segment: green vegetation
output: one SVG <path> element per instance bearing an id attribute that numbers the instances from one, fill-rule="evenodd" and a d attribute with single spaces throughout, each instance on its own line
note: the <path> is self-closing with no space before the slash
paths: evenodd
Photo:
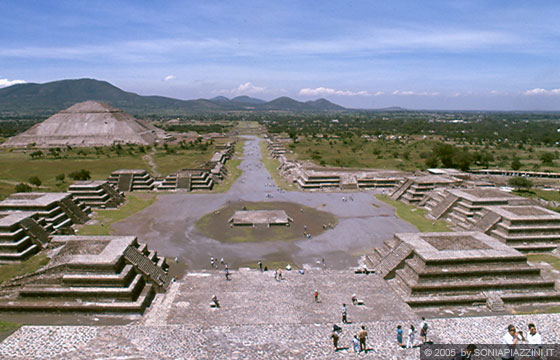
<path id="1" fill-rule="evenodd" d="M 10 333 L 16 330 L 20 327 L 21 327 L 21 324 L 11 323 L 13 322 L 1 321 L 0 319 L 0 340 L 2 340 L 1 336 L 3 332 L 4 333 Z"/>
<path id="2" fill-rule="evenodd" d="M 159 172 L 164 175 L 170 174 L 178 171 L 184 168 L 194 168 L 198 167 L 205 162 L 210 160 L 214 151 L 213 146 L 208 146 L 203 149 L 197 149 L 181 150 L 179 146 L 169 146 L 168 149 L 173 149 L 169 152 L 162 148 L 157 151 L 153 158 L 153 160 L 156 165 Z"/>
<path id="3" fill-rule="evenodd" d="M 399 201 L 392 200 L 389 196 L 379 194 L 375 196 L 378 200 L 382 201 L 395 208 L 397 216 L 403 220 L 408 222 L 415 226 L 420 232 L 447 232 L 452 231 L 446 222 L 441 220 L 431 220 L 425 217 L 427 213 L 426 209 L 417 208 L 413 205 L 409 205 Z"/>
<path id="4" fill-rule="evenodd" d="M 78 235 L 110 235 L 111 231 L 110 228 L 111 224 L 121 221 L 151 205 L 156 201 L 158 195 L 146 193 L 140 193 L 136 194 L 128 194 L 126 203 L 120 209 L 106 210 L 97 210 L 97 218 L 98 224 L 84 225 L 78 230 Z"/>
<path id="5" fill-rule="evenodd" d="M 560 258 L 551 254 L 531 254 L 527 255 L 527 257 L 530 262 L 545 262 L 549 264 L 556 269 L 560 271 Z"/>
<path id="6" fill-rule="evenodd" d="M 230 189 L 234 182 L 242 175 L 242 171 L 239 167 L 242 161 L 240 158 L 243 152 L 245 142 L 237 142 L 235 145 L 235 151 L 232 159 L 226 162 L 226 167 L 228 174 L 224 181 L 220 184 L 214 187 L 213 192 L 217 193 L 221 193 L 226 192 Z"/>
<path id="7" fill-rule="evenodd" d="M 539 198 L 543 199 L 547 201 L 551 201 L 560 202 L 560 191 L 548 190 L 533 188 L 529 190 L 517 190 L 513 191 L 514 194 L 525 197 L 532 198 Z M 548 207 L 549 209 L 560 212 L 560 207 L 556 208 L 552 207 Z"/>
<path id="8" fill-rule="evenodd" d="M 273 179 L 276 185 L 280 188 L 287 191 L 298 191 L 297 185 L 288 183 L 280 174 L 278 168 L 280 164 L 279 160 L 275 159 L 270 156 L 268 151 L 266 147 L 266 142 L 262 141 L 260 143 L 260 148 L 262 156 L 262 163 Z"/>
<path id="9" fill-rule="evenodd" d="M 49 259 L 44 253 L 40 253 L 20 263 L 4 265 L 0 266 L 0 284 L 11 279 L 15 277 L 20 276 L 31 273 L 38 270 L 49 263 Z"/>

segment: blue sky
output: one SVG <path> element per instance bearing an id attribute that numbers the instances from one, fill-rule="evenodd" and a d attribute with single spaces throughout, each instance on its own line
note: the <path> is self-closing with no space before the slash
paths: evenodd
<path id="1" fill-rule="evenodd" d="M 145 95 L 161 95 L 184 99 L 247 95 L 269 100 L 282 95 L 306 101 L 322 97 L 345 106 L 363 108 L 398 106 L 417 109 L 560 110 L 560 1 L 450 1 L 376 0 L 354 1 L 285 0 L 281 1 L 47 1 L 0 1 L 0 87 L 19 82 L 41 82 L 84 77 L 106 80 L 123 89 Z"/>

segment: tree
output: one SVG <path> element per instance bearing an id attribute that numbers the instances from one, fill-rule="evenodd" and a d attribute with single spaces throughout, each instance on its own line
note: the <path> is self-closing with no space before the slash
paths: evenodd
<path id="1" fill-rule="evenodd" d="M 88 180 L 91 178 L 89 170 L 82 169 L 78 171 L 71 172 L 68 176 L 74 180 Z"/>
<path id="2" fill-rule="evenodd" d="M 38 176 L 33 176 L 28 179 L 28 181 L 29 183 L 38 187 L 41 186 L 42 182 Z"/>
<path id="3" fill-rule="evenodd" d="M 532 181 L 527 178 L 518 176 L 514 177 L 513 177 L 508 180 L 508 185 L 509 185 L 519 190 L 524 189 L 529 190 L 533 185 Z"/>
<path id="4" fill-rule="evenodd" d="M 519 159 L 518 158 L 514 158 L 511 164 L 511 168 L 516 171 L 520 169 L 521 167 L 521 163 Z"/>
<path id="5" fill-rule="evenodd" d="M 65 178 L 65 174 L 63 173 L 58 175 L 55 178 L 56 180 L 60 182 L 64 182 Z"/>
<path id="6" fill-rule="evenodd" d="M 37 157 L 41 157 L 43 156 L 43 152 L 39 150 L 37 151 L 33 151 L 35 152 L 30 153 L 31 158 L 33 159 Z"/>
<path id="7" fill-rule="evenodd" d="M 543 165 L 548 164 L 548 165 L 552 165 L 555 158 L 555 154 L 551 152 L 544 152 L 540 153 L 539 157 Z"/>
<path id="8" fill-rule="evenodd" d="M 29 184 L 21 183 L 20 183 L 15 186 L 15 191 L 18 192 L 31 192 L 32 190 L 31 186 L 27 185 Z"/>

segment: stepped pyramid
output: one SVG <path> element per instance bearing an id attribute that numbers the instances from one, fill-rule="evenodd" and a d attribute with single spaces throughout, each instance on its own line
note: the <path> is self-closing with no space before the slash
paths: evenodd
<path id="1" fill-rule="evenodd" d="M 52 116 L 23 133 L 8 139 L 2 146 L 7 147 L 24 147 L 33 144 L 38 147 L 54 147 L 70 145 L 77 147 L 109 146 L 120 143 L 130 143 L 146 145 L 152 144 L 159 138 L 163 137 L 163 131 L 134 118 L 123 111 L 114 108 L 106 104 L 95 101 L 86 101 L 75 105 Z"/>

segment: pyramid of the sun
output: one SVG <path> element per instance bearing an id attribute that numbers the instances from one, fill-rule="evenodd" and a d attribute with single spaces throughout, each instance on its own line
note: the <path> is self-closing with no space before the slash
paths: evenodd
<path id="1" fill-rule="evenodd" d="M 106 146 L 130 143 L 147 145 L 152 144 L 163 134 L 161 130 L 134 118 L 123 111 L 114 108 L 106 104 L 95 101 L 86 101 L 75 105 L 52 116 L 23 133 L 8 139 L 2 146 L 7 147 L 23 147 L 33 144 L 38 147 L 55 147 L 69 145 L 79 147 Z"/>

